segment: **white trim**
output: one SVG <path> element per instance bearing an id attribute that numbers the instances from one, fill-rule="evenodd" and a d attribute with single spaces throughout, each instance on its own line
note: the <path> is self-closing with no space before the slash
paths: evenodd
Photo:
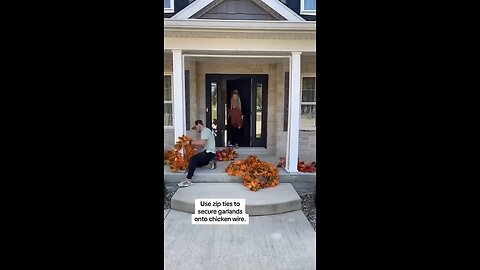
<path id="1" fill-rule="evenodd" d="M 186 135 L 187 135 L 186 130 L 187 132 L 186 121 L 186 93 L 185 86 L 186 82 L 185 75 L 185 58 L 183 53 L 182 51 L 182 55 L 181 59 L 182 63 L 181 62 L 182 68 L 182 104 L 183 112 L 182 110 L 183 116 L 183 134 Z"/>
<path id="2" fill-rule="evenodd" d="M 291 52 L 291 50 L 281 49 L 258 50 L 259 49 L 243 49 L 240 51 L 248 52 L 260 52 L 264 53 L 269 52 Z M 222 51 L 233 53 L 235 53 L 239 52 L 239 50 L 235 49 L 230 49 L 226 48 L 228 49 L 222 49 Z M 301 52 L 306 53 L 316 53 L 316 50 L 300 50 Z M 220 50 L 218 49 L 210 49 L 206 48 L 204 49 L 202 48 L 203 51 L 208 51 L 217 52 Z M 182 48 L 168 48 L 168 50 L 171 50 L 180 49 Z M 217 57 L 222 57 L 227 55 L 220 55 Z M 205 55 L 200 55 L 203 56 L 207 56 Z"/>
<path id="3" fill-rule="evenodd" d="M 299 30 L 316 32 L 316 21 L 270 21 L 248 20 L 218 20 L 196 19 L 192 20 L 186 19 L 177 19 L 176 15 L 171 18 L 164 18 L 164 26 L 165 30 L 170 29 L 178 29 L 182 28 L 191 29 L 209 29 L 250 30 L 284 30 L 297 31 Z M 176 14 L 180 14 L 183 10 Z"/>
<path id="4" fill-rule="evenodd" d="M 185 57 L 220 57 L 239 58 L 289 58 L 292 56 L 284 55 L 286 56 L 281 56 L 263 55 L 223 55 L 205 54 L 184 54 Z"/>
<path id="5" fill-rule="evenodd" d="M 304 1 L 306 0 L 300 0 L 301 4 L 300 14 L 305 15 L 311 15 L 316 16 L 316 10 L 305 10 L 304 7 Z"/>
<path id="6" fill-rule="evenodd" d="M 302 17 L 297 14 L 285 5 L 281 3 L 277 0 L 263 0 L 261 1 L 271 8 L 282 16 L 289 21 L 306 21 Z M 173 16 L 171 17 L 174 19 L 189 19 L 195 14 L 202 9 L 214 1 L 215 0 L 196 0 L 185 8 Z"/>
<path id="7" fill-rule="evenodd" d="M 203 8 L 215 0 L 197 0 L 192 3 L 170 18 L 179 19 L 188 19 Z"/>
<path id="8" fill-rule="evenodd" d="M 291 52 L 290 68 L 289 93 L 290 100 L 289 105 L 288 127 L 287 134 L 286 164 L 285 168 L 287 172 L 292 173 L 298 172 L 297 166 L 298 162 L 299 129 L 300 121 L 301 82 L 301 52 Z"/>
<path id="9" fill-rule="evenodd" d="M 164 13 L 174 13 L 174 0 L 170 0 L 170 6 L 171 7 L 167 8 L 164 7 Z"/>
<path id="10" fill-rule="evenodd" d="M 285 5 L 278 0 L 262 0 L 262 2 L 266 4 L 289 21 L 306 21 L 306 20 L 297 14 Z"/>
<path id="11" fill-rule="evenodd" d="M 186 134 L 185 113 L 184 73 L 184 63 L 182 55 L 182 50 L 172 50 L 173 58 L 173 86 L 174 116 L 173 114 L 174 134 L 175 140 L 179 137 Z"/>

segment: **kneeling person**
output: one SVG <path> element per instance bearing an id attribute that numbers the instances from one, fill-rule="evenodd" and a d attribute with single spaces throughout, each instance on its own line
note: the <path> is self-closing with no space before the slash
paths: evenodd
<path id="1" fill-rule="evenodd" d="M 191 128 L 202 134 L 201 135 L 201 139 L 198 141 L 190 141 L 190 144 L 197 147 L 202 147 L 205 149 L 203 151 L 198 153 L 191 157 L 189 162 L 188 169 L 187 179 L 177 184 L 178 186 L 183 187 L 187 187 L 192 185 L 191 180 L 197 167 L 202 167 L 210 164 L 210 167 L 212 170 L 216 168 L 215 153 L 215 139 L 212 131 L 208 128 L 204 126 L 202 120 L 195 120 L 195 126 Z"/>

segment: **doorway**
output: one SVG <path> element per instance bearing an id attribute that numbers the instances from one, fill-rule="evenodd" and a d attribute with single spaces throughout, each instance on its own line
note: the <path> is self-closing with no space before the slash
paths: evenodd
<path id="1" fill-rule="evenodd" d="M 216 135 L 216 147 L 225 147 L 231 138 L 230 123 L 227 114 L 230 107 L 230 101 L 233 90 L 237 90 L 241 99 L 242 115 L 244 116 L 243 123 L 239 138 L 239 147 L 266 147 L 267 129 L 267 105 L 268 83 L 268 75 L 253 75 L 249 74 L 237 75 L 206 74 L 206 125 L 214 131 Z"/>

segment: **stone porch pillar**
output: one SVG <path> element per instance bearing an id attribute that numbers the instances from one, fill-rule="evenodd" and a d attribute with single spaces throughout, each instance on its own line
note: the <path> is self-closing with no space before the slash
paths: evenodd
<path id="1" fill-rule="evenodd" d="M 290 80 L 289 95 L 290 99 L 289 106 L 287 138 L 286 161 L 286 171 L 290 173 L 298 172 L 297 168 L 298 158 L 299 139 L 300 117 L 301 80 L 301 52 L 292 52 L 292 56 L 290 62 Z"/>

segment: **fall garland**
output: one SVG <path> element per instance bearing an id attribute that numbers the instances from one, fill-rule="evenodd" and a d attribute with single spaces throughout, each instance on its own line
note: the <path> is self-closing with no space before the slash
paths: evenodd
<path id="1" fill-rule="evenodd" d="M 252 191 L 256 191 L 263 188 L 274 187 L 279 184 L 279 173 L 277 168 L 273 164 L 263 161 L 259 160 L 259 158 L 255 156 L 249 156 L 248 158 L 234 162 L 230 163 L 225 170 L 229 176 L 241 176 L 244 182 L 244 185 Z"/>
<path id="2" fill-rule="evenodd" d="M 169 165 L 170 169 L 174 172 L 182 171 L 186 171 L 188 167 L 188 163 L 191 157 L 196 154 L 196 150 L 194 146 L 190 145 L 189 142 L 193 140 L 190 136 L 182 135 L 178 140 L 175 145 L 173 150 L 164 151 L 164 164 Z"/>
<path id="3" fill-rule="evenodd" d="M 297 169 L 300 172 L 316 172 L 316 162 L 314 161 L 310 163 L 307 164 L 303 161 L 298 160 Z M 285 167 L 285 158 L 281 157 L 280 160 L 279 165 L 278 163 L 277 167 Z"/>
<path id="4" fill-rule="evenodd" d="M 217 150 L 216 153 L 215 157 L 217 161 L 229 161 L 233 160 L 238 157 L 238 153 L 232 148 L 228 147 L 230 148 L 226 148 L 219 150 Z"/>

